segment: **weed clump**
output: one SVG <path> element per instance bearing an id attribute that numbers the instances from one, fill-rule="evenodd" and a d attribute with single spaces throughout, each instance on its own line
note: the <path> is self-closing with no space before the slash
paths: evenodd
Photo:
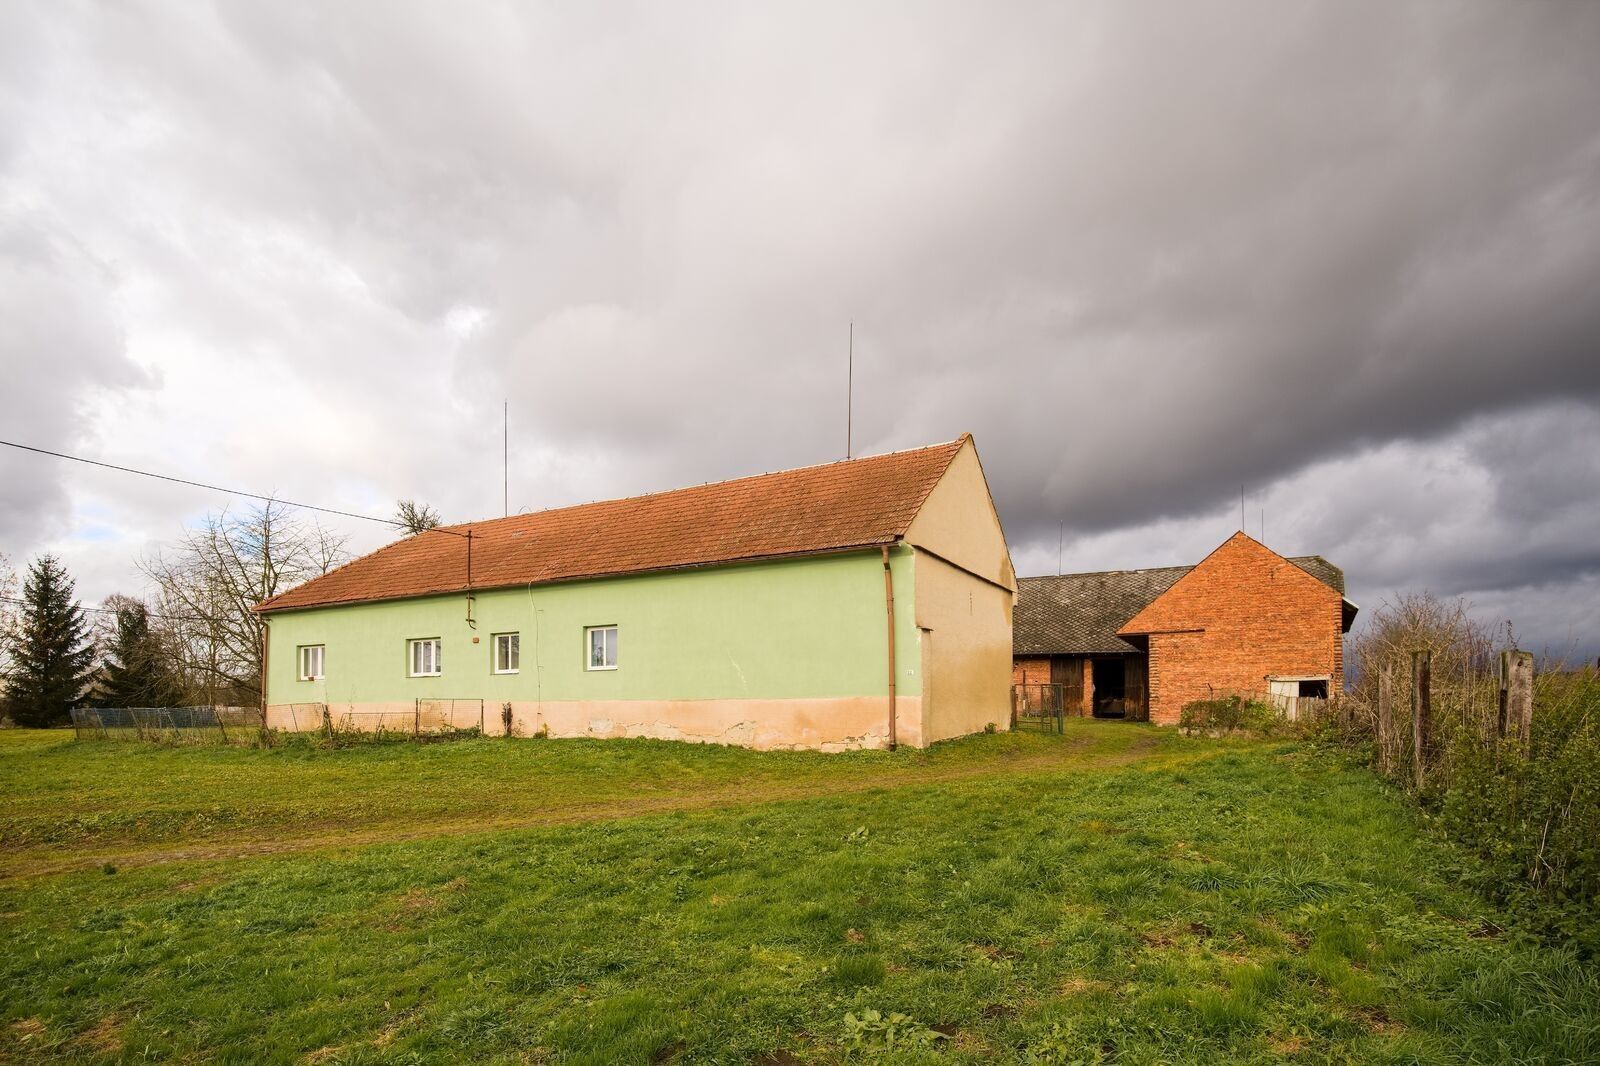
<path id="1" fill-rule="evenodd" d="M 848 1052 L 880 1052 L 901 1049 L 932 1049 L 947 1039 L 947 1035 L 925 1026 L 903 1013 L 893 1012 L 886 1015 L 877 1010 L 868 1008 L 859 1013 L 851 1012 L 844 1016 L 845 1046 Z"/>

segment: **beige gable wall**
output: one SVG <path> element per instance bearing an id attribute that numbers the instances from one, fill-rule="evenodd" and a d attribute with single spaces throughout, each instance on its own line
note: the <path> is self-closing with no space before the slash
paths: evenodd
<path id="1" fill-rule="evenodd" d="M 964 569 L 1016 592 L 1016 581 L 1003 532 L 973 443 L 970 437 L 954 458 L 907 530 L 905 538 L 908 543 L 928 550 Z"/>
<path id="2" fill-rule="evenodd" d="M 916 620 L 921 640 L 922 688 L 920 708 L 922 740 L 926 743 L 977 732 L 991 724 L 1001 731 L 1009 728 L 1012 661 L 1012 612 L 1015 598 L 1009 590 L 974 576 L 922 551 L 916 555 L 915 584 Z"/>
<path id="3" fill-rule="evenodd" d="M 922 693 L 922 736 L 925 743 L 973 733 L 992 725 L 999 729 L 1009 728 L 1012 661 L 1012 616 L 1017 584 L 1004 537 L 973 442 L 967 439 L 909 527 L 905 538 L 916 550 L 914 586 L 916 622 L 921 639 Z"/>

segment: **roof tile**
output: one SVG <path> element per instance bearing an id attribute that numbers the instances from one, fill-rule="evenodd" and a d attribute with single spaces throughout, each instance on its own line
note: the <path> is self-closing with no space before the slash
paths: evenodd
<path id="1" fill-rule="evenodd" d="M 471 531 L 471 584 L 467 579 L 467 538 L 434 531 L 408 537 L 262 602 L 257 610 L 269 611 L 532 584 L 806 554 L 890 543 L 904 534 L 929 493 L 968 437 L 924 448 L 625 498 L 447 527 L 459 533 Z"/>

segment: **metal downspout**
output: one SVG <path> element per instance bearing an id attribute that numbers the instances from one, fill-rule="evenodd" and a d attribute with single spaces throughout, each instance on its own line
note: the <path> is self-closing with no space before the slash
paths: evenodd
<path id="1" fill-rule="evenodd" d="M 261 727 L 264 731 L 267 726 L 268 704 L 268 681 L 270 648 L 269 621 L 263 616 L 261 628 L 261 672 L 260 683 Z"/>
<path id="2" fill-rule="evenodd" d="M 897 749 L 897 724 L 896 651 L 893 584 L 889 550 L 889 546 L 885 545 L 881 547 L 884 576 L 887 629 L 888 701 L 888 749 L 892 751 Z"/>

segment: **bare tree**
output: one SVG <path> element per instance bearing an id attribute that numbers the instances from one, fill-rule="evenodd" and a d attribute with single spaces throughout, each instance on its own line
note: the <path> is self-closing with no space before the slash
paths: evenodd
<path id="1" fill-rule="evenodd" d="M 18 617 L 19 597 L 19 579 L 8 558 L 0 553 L 0 688 L 8 675 L 12 653 L 11 649 Z"/>
<path id="2" fill-rule="evenodd" d="M 254 703 L 261 693 L 262 621 L 252 608 L 283 591 L 326 572 L 346 559 L 345 538 L 294 516 L 289 506 L 270 501 L 238 514 L 226 510 L 208 516 L 200 526 L 188 529 L 181 541 L 146 558 L 139 565 L 156 587 L 155 612 L 163 618 L 192 694 L 207 703 Z"/>
<path id="3" fill-rule="evenodd" d="M 421 504 L 409 499 L 398 500 L 395 522 L 410 536 L 439 527 L 442 523 L 439 513 L 425 504 Z"/>
<path id="4" fill-rule="evenodd" d="M 1398 677 L 1408 675 L 1412 651 L 1430 651 L 1435 685 L 1456 683 L 1489 671 L 1494 649 L 1493 633 L 1470 617 L 1468 603 L 1462 599 L 1442 600 L 1428 592 L 1402 594 L 1371 612 L 1347 646 L 1347 658 L 1355 678 L 1355 690 L 1369 702 L 1375 703 L 1377 679 L 1383 667 L 1388 665 Z"/>

